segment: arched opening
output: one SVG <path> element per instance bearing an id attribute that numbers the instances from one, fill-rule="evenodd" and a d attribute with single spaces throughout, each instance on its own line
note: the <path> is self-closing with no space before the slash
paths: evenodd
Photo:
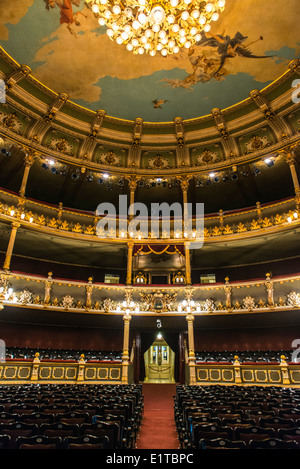
<path id="1" fill-rule="evenodd" d="M 155 340 L 144 354 L 145 370 L 145 383 L 174 383 L 175 381 L 174 375 L 175 365 L 175 353 L 167 343 L 161 334 L 158 334 Z"/>

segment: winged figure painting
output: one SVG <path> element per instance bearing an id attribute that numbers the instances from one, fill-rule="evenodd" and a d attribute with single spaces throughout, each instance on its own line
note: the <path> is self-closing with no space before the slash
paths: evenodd
<path id="1" fill-rule="evenodd" d="M 220 35 L 211 35 L 203 33 L 201 39 L 189 52 L 189 60 L 194 70 L 183 79 L 163 80 L 174 88 L 181 87 L 191 91 L 192 87 L 199 82 L 206 83 L 213 79 L 219 81 L 223 80 L 229 73 L 225 66 L 227 60 L 238 57 L 257 59 L 265 59 L 273 57 L 268 55 L 254 55 L 248 47 L 258 41 L 263 40 L 263 36 L 247 45 L 243 43 L 249 38 L 243 35 L 238 31 L 233 38 L 224 33 Z M 211 48 L 210 53 L 208 48 Z"/>
<path id="2" fill-rule="evenodd" d="M 223 67 L 227 59 L 232 58 L 238 56 L 248 58 L 253 58 L 257 59 L 270 58 L 274 56 L 262 56 L 253 54 L 249 48 L 249 46 L 255 43 L 260 40 L 264 40 L 262 36 L 259 37 L 259 39 L 247 45 L 244 45 L 244 41 L 249 38 L 247 36 L 243 36 L 240 32 L 237 32 L 233 38 L 227 35 L 215 35 L 203 34 L 201 40 L 196 44 L 199 46 L 208 46 L 212 47 L 216 49 L 220 57 L 220 63 L 218 68 L 213 74 L 213 76 L 217 74 Z"/>
<path id="3" fill-rule="evenodd" d="M 157 108 L 162 109 L 162 105 L 167 102 L 168 102 L 168 100 L 160 99 L 156 99 L 152 101 L 153 105 L 153 106 L 156 110 Z"/>

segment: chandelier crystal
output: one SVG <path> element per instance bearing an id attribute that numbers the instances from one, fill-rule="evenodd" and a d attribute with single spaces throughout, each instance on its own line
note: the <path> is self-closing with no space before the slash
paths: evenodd
<path id="1" fill-rule="evenodd" d="M 184 47 L 188 49 L 200 40 L 202 31 L 209 32 L 211 28 L 211 23 L 218 20 L 225 7 L 226 0 L 173 0 L 169 1 L 137 0 L 85 0 L 90 4 L 93 12 L 97 19 L 100 26 L 106 26 L 109 38 L 119 44 L 125 45 L 127 49 L 135 54 L 141 54 L 148 53 L 152 56 L 159 52 L 163 57 L 177 52 Z"/>

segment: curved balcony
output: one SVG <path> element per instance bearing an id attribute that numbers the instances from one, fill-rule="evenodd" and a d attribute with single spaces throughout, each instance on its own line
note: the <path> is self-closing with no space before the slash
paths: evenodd
<path id="1" fill-rule="evenodd" d="M 230 282 L 228 278 L 222 283 L 187 286 L 183 285 L 140 285 L 136 284 L 132 286 L 97 283 L 91 278 L 86 282 L 78 282 L 71 280 L 56 278 L 51 273 L 46 277 L 16 272 L 9 272 L 1 271 L 1 301 L 3 307 L 28 308 L 35 310 L 60 311 L 65 312 L 99 314 L 110 316 L 120 316 L 127 314 L 134 316 L 150 316 L 155 315 L 184 317 L 190 313 L 196 316 L 213 315 L 253 314 L 276 311 L 281 312 L 298 310 L 300 306 L 300 275 L 281 276 L 272 278 L 269 273 L 263 278 L 240 282 Z"/>
<path id="2" fill-rule="evenodd" d="M 173 122 L 159 123 L 144 122 L 138 116 L 133 122 L 107 116 L 105 111 L 92 112 L 72 103 L 63 92 L 59 95 L 46 87 L 31 76 L 29 67 L 19 65 L 0 47 L 0 77 L 5 81 L 7 90 L 6 103 L 2 106 L 0 128 L 2 135 L 11 139 L 27 151 L 36 152 L 43 158 L 53 158 L 62 163 L 67 163 L 89 170 L 99 172 L 109 170 L 114 174 L 121 174 L 130 178 L 133 174 L 138 177 L 155 175 L 172 177 L 224 169 L 239 164 L 260 159 L 265 155 L 279 151 L 283 146 L 292 145 L 298 140 L 299 105 L 292 100 L 293 84 L 299 73 L 299 60 L 292 61 L 284 74 L 262 91 L 252 90 L 247 99 L 226 109 L 213 109 L 209 115 L 186 121 L 177 116 Z"/>

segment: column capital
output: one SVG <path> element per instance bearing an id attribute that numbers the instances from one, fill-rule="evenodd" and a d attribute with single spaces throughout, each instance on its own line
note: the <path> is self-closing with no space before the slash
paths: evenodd
<path id="1" fill-rule="evenodd" d="M 187 314 L 186 318 L 187 322 L 192 323 L 193 323 L 194 319 L 195 319 L 193 314 L 192 313 L 188 313 L 190 314 Z"/>
<path id="2" fill-rule="evenodd" d="M 187 191 L 189 187 L 189 182 L 191 178 L 190 176 L 184 176 L 179 178 L 180 182 L 181 189 L 184 191 Z"/>
<path id="3" fill-rule="evenodd" d="M 20 227 L 20 223 L 14 221 L 14 222 L 11 223 L 12 228 L 17 229 Z"/>
<path id="4" fill-rule="evenodd" d="M 132 318 L 132 316 L 130 314 L 126 313 L 123 315 L 123 319 L 124 323 L 130 323 L 130 322 Z"/>

